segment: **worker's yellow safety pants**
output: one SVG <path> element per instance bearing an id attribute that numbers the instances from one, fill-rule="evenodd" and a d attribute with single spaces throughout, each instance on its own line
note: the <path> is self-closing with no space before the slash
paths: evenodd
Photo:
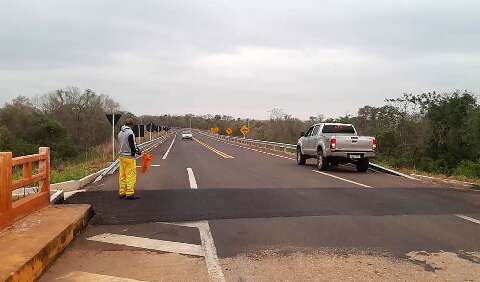
<path id="1" fill-rule="evenodd" d="M 132 158 L 123 157 L 119 157 L 120 164 L 119 171 L 119 196 L 130 196 L 134 195 L 135 191 L 136 177 L 136 160 Z"/>

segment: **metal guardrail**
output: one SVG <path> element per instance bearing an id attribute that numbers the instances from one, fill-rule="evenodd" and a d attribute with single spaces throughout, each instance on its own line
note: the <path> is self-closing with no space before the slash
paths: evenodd
<path id="1" fill-rule="evenodd" d="M 228 136 L 222 135 L 213 135 L 205 133 L 200 131 L 200 133 L 209 136 L 218 138 L 227 141 L 231 141 L 248 145 L 261 147 L 268 148 L 270 147 L 271 149 L 276 150 L 279 148 L 283 150 L 284 152 L 288 152 L 290 150 L 295 151 L 296 149 L 296 145 L 276 142 L 266 141 L 260 140 L 250 139 L 239 137 Z"/>
<path id="2" fill-rule="evenodd" d="M 147 151 L 157 144 L 158 142 L 162 141 L 162 142 L 170 136 L 170 134 L 167 134 L 152 140 L 143 143 L 138 145 L 139 149 L 146 152 Z M 103 171 L 93 182 L 94 183 L 98 182 L 99 181 L 108 174 L 110 175 L 114 173 L 119 167 L 119 160 L 117 159 L 113 162 L 106 168 Z"/>

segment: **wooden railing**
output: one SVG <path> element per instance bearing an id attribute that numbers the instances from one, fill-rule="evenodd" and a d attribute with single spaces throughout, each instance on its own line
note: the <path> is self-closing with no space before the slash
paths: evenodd
<path id="1" fill-rule="evenodd" d="M 49 204 L 50 196 L 50 149 L 47 147 L 41 147 L 38 154 L 24 156 L 12 158 L 12 152 L 0 152 L 0 229 L 12 224 L 17 220 L 42 208 Z M 39 189 L 38 193 L 33 194 L 16 201 L 12 202 L 12 191 L 21 188 L 36 185 L 37 182 Z M 14 180 L 13 175 L 14 168 L 22 166 L 22 174 L 20 179 Z M 33 175 L 33 167 L 38 161 L 38 172 Z"/>

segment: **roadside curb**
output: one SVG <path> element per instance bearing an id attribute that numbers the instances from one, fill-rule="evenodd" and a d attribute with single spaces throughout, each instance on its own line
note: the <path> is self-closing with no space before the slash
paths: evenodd
<path id="1" fill-rule="evenodd" d="M 86 226 L 93 213 L 91 205 L 79 204 L 77 205 L 51 206 L 46 207 L 35 213 L 30 215 L 19 221 L 13 226 L 1 232 L 0 237 L 2 263 L 0 266 L 0 281 L 32 281 L 36 280 Z"/>
<path id="2" fill-rule="evenodd" d="M 419 179 L 409 175 L 396 171 L 392 169 L 387 168 L 374 163 L 370 163 L 370 168 L 374 170 L 377 170 L 381 172 L 393 175 L 404 177 L 412 180 L 421 181 Z"/>
<path id="3" fill-rule="evenodd" d="M 418 177 L 431 180 L 432 181 L 436 181 L 441 182 L 446 184 L 455 185 L 460 185 L 465 187 L 466 188 L 474 190 L 480 191 L 480 185 L 474 183 L 461 181 L 457 180 L 447 179 L 438 178 L 430 176 L 421 175 L 417 174 L 411 174 L 413 175 L 417 177 Z"/>

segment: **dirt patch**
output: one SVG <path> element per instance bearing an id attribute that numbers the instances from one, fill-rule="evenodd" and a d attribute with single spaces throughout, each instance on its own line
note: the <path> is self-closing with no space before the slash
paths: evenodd
<path id="1" fill-rule="evenodd" d="M 346 253 L 335 254 L 321 251 L 311 252 L 271 252 L 267 251 L 254 255 L 242 255 L 232 258 L 222 259 L 222 264 L 227 281 L 480 281 L 480 264 L 473 262 L 469 259 L 465 259 L 455 253 L 443 252 L 438 253 L 414 252 L 407 254 L 407 259 L 400 259 L 389 256 L 372 254 L 357 253 L 344 254 Z"/>

